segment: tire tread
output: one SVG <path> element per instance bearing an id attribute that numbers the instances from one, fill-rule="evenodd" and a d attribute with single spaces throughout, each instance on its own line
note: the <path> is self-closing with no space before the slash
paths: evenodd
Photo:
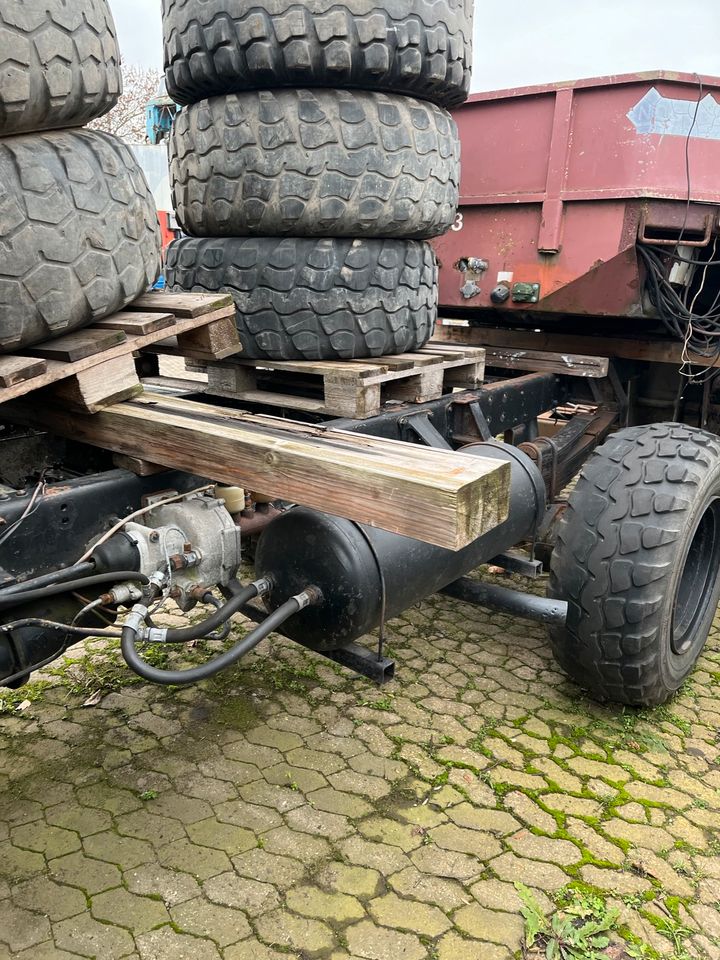
<path id="1" fill-rule="evenodd" d="M 245 358 L 287 360 L 353 359 L 418 350 L 430 339 L 437 313 L 437 264 L 430 245 L 418 241 L 287 238 L 254 238 L 246 239 L 182 239 L 171 244 L 166 257 L 167 288 L 175 291 L 230 292 L 237 305 L 237 322 Z"/>
<path id="2" fill-rule="evenodd" d="M 184 109 L 176 120 L 170 142 L 171 187 L 179 223 L 185 232 L 195 237 L 284 236 L 399 237 L 424 240 L 443 233 L 453 224 L 458 201 L 460 146 L 455 123 L 445 111 L 433 105 L 392 95 L 322 90 L 281 90 L 220 96 Z"/>
<path id="3" fill-rule="evenodd" d="M 122 90 L 119 54 L 114 23 L 107 0 L 25 0 L 0 4 L 0 137 L 42 130 L 82 126 L 106 113 L 116 105 Z"/>
<path id="4" fill-rule="evenodd" d="M 0 352 L 9 352 L 55 337 L 108 316 L 134 300 L 152 284 L 160 272 L 160 235 L 153 197 L 130 148 L 111 135 L 86 129 L 25 135 L 0 140 L 0 244 L 4 250 L 0 262 Z"/>
<path id="5" fill-rule="evenodd" d="M 558 662 L 573 679 L 602 699 L 637 705 L 654 705 L 664 702 L 675 690 L 669 689 L 660 666 L 660 634 L 665 582 L 677 559 L 677 544 L 696 490 L 720 462 L 720 439 L 710 433 L 678 424 L 663 423 L 622 429 L 598 448 L 582 470 L 558 527 L 556 547 L 552 556 L 548 595 L 569 602 L 567 625 L 550 629 L 551 644 Z"/>
<path id="6" fill-rule="evenodd" d="M 218 94 L 284 86 L 375 89 L 411 95 L 447 107 L 461 104 L 468 96 L 472 58 L 472 0 L 390 0 L 382 6 L 374 0 L 305 0 L 304 4 L 288 0 L 267 0 L 262 4 L 234 4 L 232 10 L 226 0 L 163 0 L 166 78 L 169 94 L 183 105 Z"/>

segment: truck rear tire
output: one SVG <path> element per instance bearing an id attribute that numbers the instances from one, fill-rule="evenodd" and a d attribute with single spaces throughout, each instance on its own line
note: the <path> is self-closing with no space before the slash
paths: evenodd
<path id="1" fill-rule="evenodd" d="M 0 352 L 10 352 L 65 333 L 107 316 L 132 301 L 153 283 L 160 271 L 160 236 L 153 197 L 130 149 L 115 137 L 86 129 L 28 135 L 0 140 Z"/>
<path id="2" fill-rule="evenodd" d="M 196 237 L 286 236 L 397 237 L 423 240 L 444 233 L 455 220 L 458 197 L 460 147 L 455 123 L 447 112 L 436 106 L 411 99 L 382 94 L 321 90 L 274 90 L 217 97 L 184 109 L 176 120 L 170 142 L 171 182 L 178 221 L 185 232 Z"/>
<path id="3" fill-rule="evenodd" d="M 166 78 L 169 95 L 184 105 L 219 94 L 277 87 L 328 87 L 387 91 L 410 95 L 448 107 L 463 103 L 469 91 L 472 56 L 472 0 L 387 0 L 382 4 L 374 0 L 304 0 L 267 0 L 262 4 L 229 3 L 225 0 L 162 0 Z"/>
<path id="4" fill-rule="evenodd" d="M 312 360 L 364 358 L 418 350 L 431 336 L 437 313 L 437 264 L 430 245 L 418 241 L 280 238 L 245 239 L 182 239 L 169 246 L 166 261 L 167 288 L 174 291 L 227 292 L 233 295 L 237 308 L 237 322 L 245 359 Z"/>
<path id="5" fill-rule="evenodd" d="M 5 136 L 48 129 L 81 126 L 107 113 L 117 102 L 122 89 L 119 55 L 114 24 L 107 0 L 24 0 L 0 4 L 0 135 Z"/>
<path id="6" fill-rule="evenodd" d="M 693 668 L 705 644 L 720 597 L 720 439 L 704 431 L 669 422 L 620 430 L 595 451 L 582 471 L 560 524 L 551 566 L 549 595 L 569 602 L 567 625 L 550 630 L 553 650 L 562 668 L 577 682 L 599 698 L 632 705 L 651 706 L 665 702 L 679 688 Z"/>

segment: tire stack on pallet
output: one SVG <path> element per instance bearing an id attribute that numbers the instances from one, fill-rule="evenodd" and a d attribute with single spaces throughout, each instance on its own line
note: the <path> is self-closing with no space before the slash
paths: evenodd
<path id="1" fill-rule="evenodd" d="M 166 265 L 168 285 L 172 290 L 227 291 L 234 295 L 244 358 L 275 360 L 349 359 L 397 354 L 420 349 L 431 336 L 437 313 L 437 263 L 427 239 L 447 231 L 456 216 L 459 180 L 459 143 L 456 126 L 446 109 L 464 101 L 470 87 L 472 0 L 304 0 L 268 0 L 258 5 L 219 0 L 162 0 L 168 94 L 186 107 L 176 119 L 171 140 L 171 181 L 178 222 L 189 236 L 170 246 Z"/>
<path id="2" fill-rule="evenodd" d="M 111 110 L 121 93 L 120 61 L 108 0 L 0 0 L 0 353 L 10 352 L 63 334 L 113 314 L 143 293 L 160 272 L 160 239 L 154 202 L 143 174 L 129 148 L 114 136 L 78 128 Z"/>

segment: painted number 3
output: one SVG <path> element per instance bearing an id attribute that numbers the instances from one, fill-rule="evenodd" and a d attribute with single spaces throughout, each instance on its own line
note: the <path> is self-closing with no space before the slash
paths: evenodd
<path id="1" fill-rule="evenodd" d="M 464 224 L 463 213 L 458 213 L 456 217 L 455 221 L 451 229 L 456 232 L 462 231 Z"/>

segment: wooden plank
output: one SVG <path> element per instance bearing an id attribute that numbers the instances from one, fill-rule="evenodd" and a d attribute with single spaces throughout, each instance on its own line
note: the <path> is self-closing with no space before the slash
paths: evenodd
<path id="1" fill-rule="evenodd" d="M 426 366 L 442 362 L 442 357 L 435 352 L 426 354 L 424 351 L 412 353 L 403 353 L 381 358 L 384 362 L 395 359 L 400 360 L 406 360 L 410 362 L 415 366 Z"/>
<path id="2" fill-rule="evenodd" d="M 136 313 L 129 311 L 122 311 L 94 324 L 93 328 L 116 330 L 121 330 L 130 335 L 140 335 L 152 333 L 174 325 L 175 317 L 169 313 Z"/>
<path id="3" fill-rule="evenodd" d="M 251 403 L 302 411 L 324 415 L 328 413 L 323 400 L 261 390 L 246 390 L 241 393 L 229 392 L 224 392 L 220 389 L 208 389 L 204 390 L 208 395 L 228 398 L 244 403 Z"/>
<path id="4" fill-rule="evenodd" d="M 86 328 L 29 348 L 25 351 L 33 356 L 60 362 L 71 363 L 103 353 L 126 341 L 126 334 L 121 330 L 102 330 Z"/>
<path id="5" fill-rule="evenodd" d="M 178 318 L 197 318 L 228 307 L 232 308 L 233 316 L 235 311 L 233 299 L 229 294 L 211 294 L 181 293 L 177 294 L 161 292 L 143 294 L 125 309 L 132 311 L 169 312 Z"/>
<path id="6" fill-rule="evenodd" d="M 608 375 L 609 361 L 607 357 L 596 357 L 565 353 L 552 353 L 513 348 L 486 347 L 488 365 L 502 368 L 541 372 L 549 372 L 585 378 L 602 378 Z"/>
<path id="7" fill-rule="evenodd" d="M 47 365 L 44 360 L 20 356 L 9 355 L 0 357 L 0 387 L 7 387 L 24 382 L 45 373 Z"/>
<path id="8" fill-rule="evenodd" d="M 139 381 L 132 355 L 125 355 L 96 365 L 71 377 L 64 379 L 42 391 L 55 402 L 59 402 L 75 410 L 94 413 L 112 404 L 139 395 L 143 389 Z"/>
<path id="9" fill-rule="evenodd" d="M 345 361 L 297 361 L 239 360 L 244 365 L 259 369 L 307 374 L 341 376 L 345 376 L 355 379 L 362 379 L 390 370 L 381 361 L 375 362 L 371 360 Z"/>
<path id="10" fill-rule="evenodd" d="M 668 340 L 640 338 L 613 338 L 528 330 L 511 330 L 506 328 L 464 327 L 450 325 L 439 328 L 436 334 L 449 342 L 469 343 L 480 345 L 553 352 L 574 353 L 588 356 L 631 359 L 676 364 L 682 363 L 682 343 Z M 706 358 L 691 355 L 691 361 L 704 366 L 720 365 L 720 359 L 714 364 Z"/>
<path id="11" fill-rule="evenodd" d="M 378 367 L 383 367 L 387 369 L 402 370 L 407 370 L 415 368 L 415 361 L 408 355 L 403 356 L 395 355 L 379 357 L 377 363 Z M 344 363 L 355 365 L 368 365 L 368 359 L 350 359 Z"/>
<path id="12" fill-rule="evenodd" d="M 141 378 L 141 382 L 146 390 L 152 392 L 189 393 L 202 394 L 207 392 L 207 383 L 199 380 L 177 377 L 161 376 L 155 377 L 145 377 Z"/>
<path id="13" fill-rule="evenodd" d="M 508 509 L 510 468 L 507 462 L 285 421 L 169 397 L 145 395 L 136 400 L 119 404 L 93 415 L 72 413 L 55 405 L 36 404 L 29 400 L 9 404 L 4 414 L 11 420 L 39 427 L 116 452 L 198 474 L 355 520 L 457 551 L 506 519 Z"/>
<path id="14" fill-rule="evenodd" d="M 42 376 L 5 388 L 0 388 L 0 404 L 4 403 L 23 395 L 32 390 L 38 389 L 79 373 L 101 362 L 148 348 L 156 340 L 158 332 L 136 337 L 126 338 L 114 347 L 99 356 L 93 356 L 71 363 L 48 360 L 46 372 Z M 178 320 L 173 327 L 167 329 L 174 334 L 181 334 L 207 322 L 234 314 L 234 306 L 230 305 L 219 309 L 213 313 L 197 317 Z"/>
<path id="15" fill-rule="evenodd" d="M 456 344 L 447 343 L 433 338 L 422 350 L 423 353 L 427 353 L 440 354 L 444 360 L 453 359 L 466 359 L 470 360 L 474 359 L 478 360 L 483 358 L 482 348 L 464 345 L 461 346 Z"/>

